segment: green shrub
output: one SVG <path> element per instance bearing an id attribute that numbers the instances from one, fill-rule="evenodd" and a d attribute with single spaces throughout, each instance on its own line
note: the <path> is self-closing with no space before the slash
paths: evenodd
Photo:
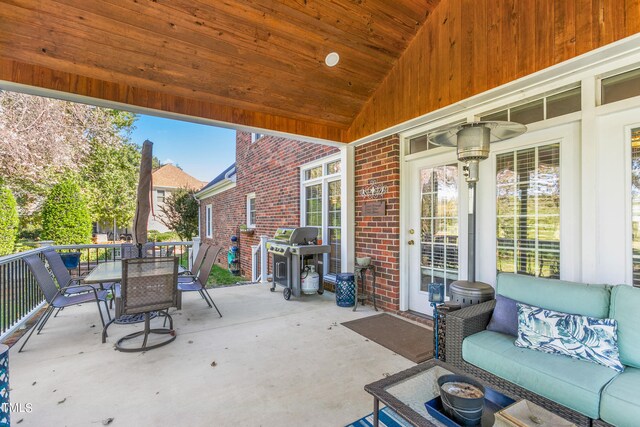
<path id="1" fill-rule="evenodd" d="M 160 232 L 156 230 L 148 230 L 148 240 L 151 242 L 164 242 L 177 241 L 181 241 L 177 233 L 172 231 L 164 232 Z"/>
<path id="2" fill-rule="evenodd" d="M 18 231 L 19 221 L 16 201 L 11 190 L 1 185 L 0 186 L 0 256 L 13 253 Z"/>
<path id="3" fill-rule="evenodd" d="M 57 244 L 61 245 L 90 243 L 92 230 L 92 225 L 86 202 L 80 191 L 79 185 L 70 179 L 65 179 L 53 187 L 45 201 L 42 212 L 42 238 L 45 240 L 52 240 Z"/>

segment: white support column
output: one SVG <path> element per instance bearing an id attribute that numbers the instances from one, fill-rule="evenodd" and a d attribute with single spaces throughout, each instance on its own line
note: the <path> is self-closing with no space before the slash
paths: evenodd
<path id="1" fill-rule="evenodd" d="M 347 146 L 340 148 L 342 169 L 341 184 L 341 198 L 342 202 L 341 217 L 341 232 L 342 236 L 341 249 L 341 272 L 353 272 L 355 260 L 355 146 Z"/>
<path id="2" fill-rule="evenodd" d="M 192 270 L 193 264 L 193 260 L 196 258 L 200 248 L 201 240 L 199 236 L 197 236 L 192 239 L 191 255 L 188 260 L 189 264 L 189 269 Z"/>
<path id="3" fill-rule="evenodd" d="M 265 284 L 267 283 L 268 269 L 268 255 L 266 245 L 266 243 L 270 236 L 262 235 L 260 238 L 260 283 Z"/>
<path id="4" fill-rule="evenodd" d="M 595 77 L 589 77 L 582 80 L 581 85 L 581 106 L 582 114 L 580 139 L 581 143 L 581 155 L 580 188 L 581 198 L 580 202 L 581 222 L 581 245 L 575 247 L 581 248 L 581 256 L 576 257 L 582 261 L 579 269 L 581 276 L 577 280 L 589 283 L 597 282 L 597 267 L 598 263 L 597 252 L 597 232 L 598 228 L 597 217 L 598 205 L 596 188 L 598 179 L 597 154 L 596 101 L 596 96 L 597 83 Z"/>

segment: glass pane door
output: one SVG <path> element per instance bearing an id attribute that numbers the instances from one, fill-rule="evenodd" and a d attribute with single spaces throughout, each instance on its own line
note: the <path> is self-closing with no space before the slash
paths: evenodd
<path id="1" fill-rule="evenodd" d="M 428 284 L 432 282 L 444 283 L 447 288 L 450 283 L 458 279 L 458 164 L 452 164 L 431 168 L 425 168 L 420 171 L 421 201 L 421 260 L 420 264 L 421 272 L 420 291 L 428 292 Z"/>

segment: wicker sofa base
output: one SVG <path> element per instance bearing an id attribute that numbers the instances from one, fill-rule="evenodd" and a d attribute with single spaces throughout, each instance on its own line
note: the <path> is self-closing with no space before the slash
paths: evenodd
<path id="1" fill-rule="evenodd" d="M 447 328 L 445 332 L 447 337 L 447 344 L 446 348 L 447 362 L 464 371 L 510 393 L 532 402 L 572 422 L 578 426 L 589 426 L 608 427 L 612 425 L 600 420 L 593 420 L 582 414 L 521 387 L 464 361 L 462 357 L 462 341 L 468 336 L 485 330 L 495 306 L 495 300 L 471 306 L 447 315 Z"/>

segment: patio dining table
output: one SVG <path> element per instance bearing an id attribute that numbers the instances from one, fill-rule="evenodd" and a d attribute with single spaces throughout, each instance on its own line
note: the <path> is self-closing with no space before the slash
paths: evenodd
<path id="1" fill-rule="evenodd" d="M 96 284 L 114 282 L 120 282 L 122 278 L 122 261 L 110 261 L 108 262 L 100 263 L 86 276 L 82 278 L 82 282 L 88 284 Z M 178 266 L 178 272 L 179 274 L 186 271 L 184 267 Z"/>

